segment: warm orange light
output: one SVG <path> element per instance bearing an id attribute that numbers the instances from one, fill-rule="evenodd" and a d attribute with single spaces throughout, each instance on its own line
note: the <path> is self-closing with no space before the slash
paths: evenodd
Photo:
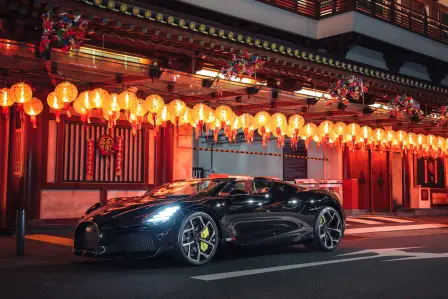
<path id="1" fill-rule="evenodd" d="M 146 98 L 144 102 L 144 106 L 147 111 L 151 114 L 160 114 L 162 111 L 164 107 L 164 103 L 165 104 L 163 99 L 160 95 L 156 94 L 152 94 L 147 97 Z"/>
<path id="2" fill-rule="evenodd" d="M 76 100 L 78 96 L 78 91 L 77 87 L 73 84 L 67 81 L 64 81 L 56 86 L 55 90 L 57 97 L 63 101 L 65 103 L 70 103 Z"/>
<path id="3" fill-rule="evenodd" d="M 19 104 L 23 104 L 31 100 L 33 93 L 31 87 L 27 84 L 23 82 L 21 82 L 12 86 L 10 90 L 12 96 L 15 102 Z"/>
<path id="4" fill-rule="evenodd" d="M 137 106 L 138 102 L 138 99 L 135 93 L 127 90 L 119 94 L 118 99 L 118 103 L 121 108 L 128 111 Z"/>
<path id="5" fill-rule="evenodd" d="M 97 88 L 92 91 L 92 92 L 94 108 L 101 108 L 103 107 L 105 103 L 109 102 L 110 98 L 110 94 L 106 90 L 99 88 Z"/>
<path id="6" fill-rule="evenodd" d="M 38 99 L 33 97 L 29 102 L 24 103 L 23 108 L 24 112 L 31 117 L 30 118 L 33 128 L 37 128 L 36 121 L 36 116 L 40 114 L 43 110 L 43 103 Z"/>
<path id="7" fill-rule="evenodd" d="M 54 111 L 56 119 L 56 122 L 60 122 L 60 115 L 61 109 L 65 108 L 64 107 L 64 102 L 62 102 L 62 100 L 58 98 L 55 92 L 51 92 L 47 97 L 47 102 L 48 104 Z"/>

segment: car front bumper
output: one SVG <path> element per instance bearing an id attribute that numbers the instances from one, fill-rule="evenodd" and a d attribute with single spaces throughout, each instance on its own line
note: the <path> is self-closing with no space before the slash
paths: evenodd
<path id="1" fill-rule="evenodd" d="M 100 227 L 94 222 L 86 221 L 79 224 L 75 229 L 73 255 L 97 258 L 105 257 L 130 258 L 146 258 L 153 257 L 162 252 L 172 247 L 173 231 L 173 227 L 149 227 L 144 225 L 127 227 Z"/>

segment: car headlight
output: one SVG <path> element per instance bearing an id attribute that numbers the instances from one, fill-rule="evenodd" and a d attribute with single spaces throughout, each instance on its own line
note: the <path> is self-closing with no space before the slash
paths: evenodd
<path id="1" fill-rule="evenodd" d="M 162 223 L 167 221 L 181 208 L 178 206 L 169 206 L 171 207 L 166 207 L 161 209 L 155 213 L 145 218 L 144 222 L 153 224 L 158 223 Z"/>

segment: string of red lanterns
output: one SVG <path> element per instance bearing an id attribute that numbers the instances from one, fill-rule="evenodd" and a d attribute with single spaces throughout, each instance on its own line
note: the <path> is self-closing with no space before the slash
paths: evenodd
<path id="1" fill-rule="evenodd" d="M 60 122 L 60 113 L 65 112 L 70 118 L 70 104 L 73 103 L 73 109 L 80 115 L 83 122 L 88 123 L 93 109 L 102 109 L 104 119 L 108 121 L 108 127 L 112 129 L 120 115 L 120 111 L 124 110 L 126 116 L 131 125 L 133 134 L 139 129 L 145 117 L 154 126 L 157 133 L 160 126 L 165 127 L 168 120 L 176 126 L 190 125 L 196 129 L 196 139 L 204 133 L 212 131 L 216 142 L 221 129 L 230 142 L 235 142 L 237 133 L 240 129 L 244 132 L 245 140 L 249 143 L 253 142 L 255 130 L 261 135 L 263 145 L 267 146 L 271 139 L 271 135 L 276 138 L 278 147 L 284 146 L 286 136 L 290 139 L 291 146 L 296 148 L 300 139 L 304 140 L 307 147 L 312 140 L 319 145 L 323 143 L 332 146 L 336 144 L 352 149 L 358 148 L 365 149 L 406 153 L 411 152 L 420 156 L 442 156 L 448 153 L 448 139 L 439 136 L 418 134 L 402 130 L 396 131 L 390 129 L 362 127 L 354 122 L 347 125 L 343 122 L 334 123 L 330 120 L 326 120 L 317 125 L 313 123 L 306 123 L 301 115 L 295 114 L 287 118 L 284 114 L 277 112 L 272 115 L 266 111 L 260 111 L 254 115 L 245 112 L 239 116 L 228 106 L 222 105 L 214 109 L 202 103 L 190 108 L 180 99 L 175 99 L 168 103 L 159 95 L 155 94 L 149 95 L 145 100 L 141 99 L 132 91 L 126 90 L 118 94 L 109 92 L 100 88 L 79 93 L 75 85 L 65 81 L 56 86 L 55 90 L 47 96 L 47 104 L 53 109 L 56 116 L 56 121 Z M 21 81 L 10 88 L 0 88 L 0 105 L 4 114 L 8 115 L 10 106 L 17 104 L 19 110 L 30 116 L 31 123 L 36 127 L 36 116 L 43 111 L 43 103 L 33 96 L 31 86 Z"/>

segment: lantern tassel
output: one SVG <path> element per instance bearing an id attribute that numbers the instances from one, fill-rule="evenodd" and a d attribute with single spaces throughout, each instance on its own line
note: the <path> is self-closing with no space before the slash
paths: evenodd
<path id="1" fill-rule="evenodd" d="M 60 110 L 56 109 L 54 110 L 56 121 L 58 124 L 60 121 Z"/>
<path id="2" fill-rule="evenodd" d="M 34 129 L 37 128 L 37 122 L 36 117 L 35 115 L 31 115 L 30 118 L 30 120 L 32 124 Z"/>
<path id="3" fill-rule="evenodd" d="M 70 104 L 67 102 L 65 102 L 64 105 L 64 109 L 66 112 L 67 117 L 70 118 L 71 118 L 72 114 L 71 116 L 70 108 Z"/>
<path id="4" fill-rule="evenodd" d="M 7 120 L 9 117 L 9 107 L 5 106 L 2 107 L 2 112 Z"/>

